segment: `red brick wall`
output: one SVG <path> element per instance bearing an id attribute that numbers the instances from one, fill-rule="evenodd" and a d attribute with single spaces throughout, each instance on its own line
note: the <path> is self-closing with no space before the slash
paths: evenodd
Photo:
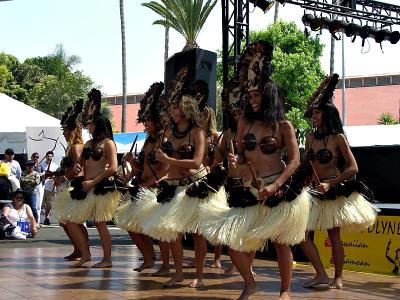
<path id="1" fill-rule="evenodd" d="M 400 85 L 392 85 L 388 86 L 377 86 L 371 87 L 349 88 L 346 89 L 346 125 L 350 126 L 355 125 L 374 125 L 379 124 L 377 120 L 380 114 L 384 112 L 391 113 L 395 118 L 399 119 L 400 103 Z M 334 103 L 342 115 L 342 89 L 336 89 Z"/>
<path id="2" fill-rule="evenodd" d="M 136 124 L 137 114 L 140 107 L 140 104 L 127 104 L 126 121 L 126 132 L 139 132 L 143 131 L 144 128 L 142 124 Z M 119 132 L 121 132 L 121 127 L 122 109 L 122 105 L 111 105 L 109 106 L 112 112 L 115 129 Z"/>

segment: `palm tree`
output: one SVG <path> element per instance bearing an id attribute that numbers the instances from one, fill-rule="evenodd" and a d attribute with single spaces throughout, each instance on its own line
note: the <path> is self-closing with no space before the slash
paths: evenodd
<path id="1" fill-rule="evenodd" d="M 122 105 L 122 109 L 121 128 L 121 132 L 125 132 L 126 130 L 126 105 L 127 101 L 126 80 L 126 55 L 125 36 L 125 32 L 124 11 L 124 0 L 120 0 L 120 18 L 121 28 L 122 50 L 122 82 L 123 86 Z"/>
<path id="2" fill-rule="evenodd" d="M 147 3 L 142 3 L 142 5 L 149 8 L 161 16 L 162 19 L 154 21 L 153 24 L 171 27 L 181 34 L 186 40 L 186 44 L 183 50 L 193 49 L 199 47 L 196 42 L 197 37 L 211 11 L 217 3 L 217 0 L 208 0 L 203 4 L 203 0 L 161 0 L 162 4 L 155 1 L 151 1 Z"/>
<path id="3" fill-rule="evenodd" d="M 383 125 L 394 125 L 399 123 L 394 117 L 391 113 L 385 112 L 384 112 L 380 114 L 378 118 L 378 124 Z"/>

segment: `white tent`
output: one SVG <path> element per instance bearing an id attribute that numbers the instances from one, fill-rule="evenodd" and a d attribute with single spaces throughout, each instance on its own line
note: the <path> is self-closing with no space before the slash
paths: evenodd
<path id="1" fill-rule="evenodd" d="M 0 93 L 0 105 L 1 109 L 0 124 L 0 153 L 4 153 L 5 149 L 10 147 L 13 148 L 16 153 L 26 153 L 26 127 L 50 127 L 54 128 L 56 127 L 60 128 L 60 120 L 57 119 L 27 105 L 4 94 Z"/>
<path id="2" fill-rule="evenodd" d="M 365 147 L 379 145 L 400 145 L 400 125 L 368 125 L 364 126 L 345 126 L 344 130 L 347 136 L 350 146 L 355 147 Z"/>

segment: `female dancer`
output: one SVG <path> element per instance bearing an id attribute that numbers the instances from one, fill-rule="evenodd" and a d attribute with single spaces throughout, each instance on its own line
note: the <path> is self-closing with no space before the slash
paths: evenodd
<path id="1" fill-rule="evenodd" d="M 229 153 L 231 168 L 237 175 L 228 182 L 230 208 L 220 206 L 204 207 L 209 210 L 208 214 L 201 212 L 203 226 L 200 231 L 213 243 L 228 244 L 230 257 L 245 281 L 245 287 L 239 299 L 246 299 L 258 289 L 251 271 L 251 267 L 255 251 L 263 248 L 267 238 L 274 243 L 278 256 L 278 263 L 281 279 L 280 299 L 290 299 L 290 286 L 293 260 L 291 250 L 289 246 L 300 242 L 304 237 L 306 228 L 309 205 L 309 198 L 306 191 L 302 191 L 301 186 L 296 187 L 296 192 L 290 195 L 286 194 L 286 182 L 295 171 L 299 163 L 299 152 L 293 127 L 290 122 L 284 120 L 282 105 L 276 84 L 269 79 L 270 63 L 272 59 L 272 46 L 266 43 L 259 42 L 249 46 L 241 58 L 239 78 L 241 82 L 246 84 L 245 88 L 248 98 L 244 115 L 239 121 L 237 133 L 238 147 L 238 153 Z M 283 148 L 287 154 L 287 160 L 286 165 L 282 159 Z"/>
<path id="2" fill-rule="evenodd" d="M 315 130 L 307 136 L 305 145 L 307 158 L 315 169 L 316 192 L 311 207 L 308 226 L 308 231 L 319 230 L 327 230 L 332 246 L 332 253 L 335 269 L 335 278 L 330 282 L 320 259 L 318 251 L 311 239 L 308 235 L 305 241 L 300 244 L 303 251 L 311 262 L 317 273 L 313 279 L 305 283 L 303 287 L 312 287 L 319 284 L 329 284 L 330 289 L 339 289 L 343 287 L 342 271 L 344 260 L 344 250 L 340 236 L 340 227 L 355 230 L 361 230 L 373 224 L 377 214 L 377 209 L 360 194 L 361 186 L 357 181 L 347 181 L 358 172 L 357 164 L 345 136 L 338 111 L 332 102 L 333 91 L 338 81 L 338 75 L 334 74 L 325 80 L 310 100 L 310 106 L 304 116 L 311 118 Z M 340 160 L 344 160 L 344 168 L 340 168 Z"/>
<path id="3" fill-rule="evenodd" d="M 82 111 L 83 107 L 83 100 L 81 99 L 75 102 L 74 107 L 70 107 L 61 119 L 61 125 L 63 130 L 63 134 L 68 144 L 65 157 L 61 160 L 61 169 L 60 173 L 61 177 L 55 178 L 55 185 L 58 185 L 59 191 L 53 206 L 53 210 L 65 232 L 73 244 L 74 248 L 72 253 L 64 257 L 65 260 L 76 260 L 81 258 L 81 253 L 78 247 L 73 241 L 68 224 L 69 223 L 68 208 L 72 203 L 71 195 L 67 187 L 69 181 L 73 181 L 78 178 L 83 178 L 83 170 L 80 165 L 82 153 L 84 145 L 82 135 L 82 124 L 78 117 Z M 89 249 L 88 233 L 86 228 L 83 224 L 79 224 L 79 228 L 85 239 L 85 246 Z"/>
<path id="4" fill-rule="evenodd" d="M 170 246 L 174 261 L 176 273 L 165 285 L 172 286 L 184 280 L 182 269 L 183 250 L 181 241 L 183 233 L 194 233 L 196 268 L 196 279 L 189 285 L 196 288 L 203 285 L 203 270 L 207 248 L 205 238 L 198 233 L 199 225 L 199 208 L 202 203 L 212 201 L 226 201 L 224 190 L 215 184 L 216 180 L 207 183 L 207 172 L 202 163 L 205 151 L 205 134 L 199 127 L 199 108 L 193 97 L 186 95 L 182 96 L 188 69 L 184 68 L 178 74 L 174 82 L 170 94 L 170 102 L 169 107 L 172 118 L 172 133 L 167 143 L 163 145 L 162 149 L 157 150 L 156 157 L 158 161 L 169 164 L 169 170 L 167 176 L 160 182 L 161 192 L 158 196 L 159 203 L 155 212 L 143 225 L 143 230 L 153 237 L 170 242 Z M 207 189 L 199 190 L 197 183 L 202 180 Z M 208 191 L 210 187 L 213 192 Z"/>
<path id="5" fill-rule="evenodd" d="M 86 103 L 83 115 L 83 121 L 93 138 L 86 143 L 82 153 L 84 174 L 84 178 L 79 178 L 72 182 L 75 192 L 80 195 L 74 198 L 71 205 L 68 209 L 69 219 L 69 229 L 75 244 L 78 246 L 81 253 L 81 260 L 74 266 L 78 267 L 91 260 L 90 254 L 85 236 L 79 228 L 82 223 L 87 220 L 94 221 L 102 242 L 103 250 L 103 260 L 91 267 L 98 268 L 112 267 L 111 254 L 111 239 L 110 234 L 107 228 L 106 222 L 112 220 L 119 201 L 120 195 L 116 188 L 114 178 L 111 177 L 116 174 L 117 168 L 117 157 L 116 146 L 113 140 L 112 129 L 111 124 L 107 117 L 100 114 L 101 94 L 99 90 L 93 89 L 89 94 L 89 101 Z"/>
<path id="6" fill-rule="evenodd" d="M 128 201 L 117 209 L 116 220 L 118 226 L 123 229 L 126 229 L 142 254 L 144 258 L 142 265 L 134 270 L 140 272 L 145 269 L 150 268 L 154 266 L 154 250 L 151 238 L 147 235 L 141 233 L 140 223 L 139 219 L 146 219 L 146 214 L 150 211 L 145 212 L 143 207 L 138 207 L 136 202 L 140 188 L 155 188 L 156 181 L 166 175 L 168 170 L 168 165 L 158 162 L 155 158 L 155 150 L 161 145 L 161 141 L 163 134 L 160 117 L 158 110 L 158 99 L 164 87 L 163 82 L 153 84 L 145 95 L 140 104 L 141 108 L 138 113 L 138 117 L 137 121 L 143 123 L 147 133 L 147 137 L 138 158 L 134 158 L 132 153 L 128 153 L 125 158 L 133 168 L 128 180 L 133 179 L 127 195 Z M 160 250 L 163 263 L 160 269 L 154 275 L 165 275 L 169 273 L 169 248 L 166 242 L 160 241 Z"/>

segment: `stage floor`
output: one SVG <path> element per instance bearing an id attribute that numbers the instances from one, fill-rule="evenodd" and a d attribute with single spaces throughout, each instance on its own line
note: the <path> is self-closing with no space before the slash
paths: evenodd
<path id="1" fill-rule="evenodd" d="M 213 255 L 208 253 L 207 266 L 205 270 L 205 287 L 196 290 L 188 287 L 190 280 L 195 274 L 195 269 L 188 266 L 194 261 L 194 251 L 185 249 L 185 281 L 176 288 L 165 288 L 161 285 L 167 278 L 149 276 L 155 269 L 145 270 L 141 273 L 132 271 L 132 267 L 140 265 L 140 254 L 123 231 L 114 228 L 110 230 L 113 237 L 113 268 L 109 269 L 71 268 L 72 262 L 64 262 L 62 258 L 71 250 L 60 229 L 48 227 L 40 229 L 39 237 L 25 242 L 0 240 L 0 299 L 94 299 L 98 300 L 111 299 L 235 299 L 241 294 L 242 282 L 239 274 L 225 275 L 223 270 L 208 267 L 211 263 Z M 343 290 L 313 289 L 302 289 L 303 282 L 313 276 L 313 270 L 310 266 L 294 265 L 292 288 L 292 299 L 335 299 L 339 300 L 364 299 L 399 299 L 400 291 L 400 281 L 398 277 L 344 271 L 345 286 Z M 249 299 L 277 299 L 279 291 L 279 275 L 276 262 L 272 261 L 256 259 L 255 264 L 256 280 L 261 290 Z M 95 229 L 88 229 L 95 245 L 91 249 L 94 262 L 98 261 L 102 254 Z M 223 256 L 223 266 L 228 266 L 229 260 L 228 256 Z M 329 275 L 333 276 L 333 270 L 329 270 Z M 51 235 L 57 236 L 50 240 Z M 160 264 L 158 260 L 156 267 Z"/>

